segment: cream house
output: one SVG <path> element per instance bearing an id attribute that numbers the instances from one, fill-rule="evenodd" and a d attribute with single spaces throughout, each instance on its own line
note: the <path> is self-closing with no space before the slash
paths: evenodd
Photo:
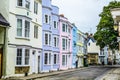
<path id="1" fill-rule="evenodd" d="M 96 45 L 96 43 L 93 37 L 89 36 L 91 37 L 88 37 L 88 41 L 87 48 L 88 52 L 87 50 L 88 54 L 88 64 L 98 64 L 99 62 L 99 57 L 100 51 L 100 47 Z"/>
<path id="2" fill-rule="evenodd" d="M 0 11 L 2 15 L 3 15 L 10 24 L 11 28 L 8 31 L 8 44 L 6 56 L 6 61 L 5 72 L 3 76 L 2 74 L 3 79 L 4 77 L 17 76 L 22 76 L 28 73 L 29 74 L 41 72 L 40 71 L 41 68 L 40 68 L 42 45 L 42 11 L 41 0 L 1 0 L 0 5 Z"/>

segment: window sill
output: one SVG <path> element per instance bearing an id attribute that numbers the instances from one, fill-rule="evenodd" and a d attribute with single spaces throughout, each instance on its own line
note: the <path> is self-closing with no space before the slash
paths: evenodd
<path id="1" fill-rule="evenodd" d="M 15 65 L 15 67 L 29 67 L 31 65 Z"/>
<path id="2" fill-rule="evenodd" d="M 31 41 L 30 40 L 29 38 L 21 37 L 16 37 L 16 39 L 19 39 Z"/>
<path id="3" fill-rule="evenodd" d="M 44 66 L 51 66 L 51 64 L 44 64 Z"/>
<path id="4" fill-rule="evenodd" d="M 44 46 L 53 47 L 50 45 L 45 45 L 44 43 Z"/>
<path id="5" fill-rule="evenodd" d="M 59 47 L 54 47 L 56 46 L 52 47 L 55 48 L 59 49 Z"/>
<path id="6" fill-rule="evenodd" d="M 24 9 L 30 12 L 31 12 L 30 9 L 26 8 L 22 6 L 16 6 L 16 8 L 19 8 Z"/>

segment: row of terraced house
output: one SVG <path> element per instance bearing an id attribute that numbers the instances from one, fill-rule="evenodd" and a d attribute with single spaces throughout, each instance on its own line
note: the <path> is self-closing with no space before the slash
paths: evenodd
<path id="1" fill-rule="evenodd" d="M 84 66 L 86 60 L 85 55 L 87 50 L 86 39 L 86 35 L 82 32 L 64 16 L 63 14 L 59 15 L 59 9 L 58 7 L 51 4 L 52 0 L 1 0 L 0 5 L 0 76 L 1 78 L 15 76 L 24 76 L 25 73 L 28 73 L 28 75 L 35 73 L 45 72 L 61 70 L 64 70 L 77 67 L 83 67 L 83 64 Z"/>

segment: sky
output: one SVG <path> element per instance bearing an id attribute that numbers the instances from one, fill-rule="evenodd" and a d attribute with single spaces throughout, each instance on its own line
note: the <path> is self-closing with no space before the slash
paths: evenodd
<path id="1" fill-rule="evenodd" d="M 85 33 L 87 32 L 90 33 L 95 33 L 96 31 L 96 27 L 98 24 L 100 19 L 99 15 L 102 11 L 103 7 L 104 6 L 108 5 L 111 0 L 52 0 L 52 4 L 58 6 L 59 8 L 59 12 L 60 14 L 64 14 L 64 16 L 68 18 L 68 19 L 71 23 L 75 23 L 75 25 L 79 28 L 77 29 L 81 29 L 79 30 Z"/>

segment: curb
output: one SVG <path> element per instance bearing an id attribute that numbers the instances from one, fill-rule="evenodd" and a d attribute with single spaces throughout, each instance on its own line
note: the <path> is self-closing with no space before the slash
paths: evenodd
<path id="1" fill-rule="evenodd" d="M 70 72 L 78 70 L 81 70 L 91 68 L 89 67 L 84 67 L 82 68 L 75 68 L 67 70 L 57 71 L 55 73 L 49 72 L 47 75 L 47 73 L 43 75 L 40 76 L 40 74 L 35 75 L 37 76 L 29 77 L 30 76 L 26 77 L 22 77 L 20 78 L 16 77 L 8 79 L 8 80 L 12 79 L 10 80 L 17 80 L 15 79 L 20 80 L 33 80 L 39 78 L 41 78 L 49 76 L 53 76 L 59 74 Z"/>

